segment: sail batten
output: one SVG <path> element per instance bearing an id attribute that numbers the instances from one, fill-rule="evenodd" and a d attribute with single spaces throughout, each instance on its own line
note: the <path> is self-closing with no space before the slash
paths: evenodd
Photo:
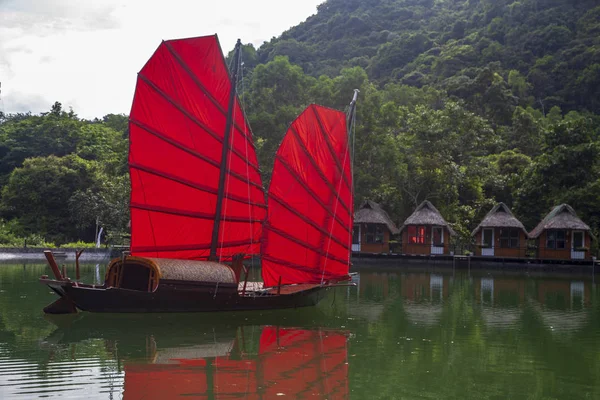
<path id="1" fill-rule="evenodd" d="M 210 250 L 210 244 L 181 244 L 183 245 L 162 246 L 140 247 L 132 247 L 132 250 L 138 252 L 154 252 L 158 251 L 160 252 L 194 250 Z M 231 247 L 236 247 L 248 245 L 252 244 L 254 242 L 250 239 L 245 240 L 241 240 L 233 242 L 224 242 L 220 244 L 220 247 L 226 248 Z"/>
<path id="2" fill-rule="evenodd" d="M 286 239 L 307 249 L 314 252 L 318 253 L 323 256 L 326 256 L 332 259 L 342 263 L 346 263 L 346 260 L 337 257 L 333 255 L 328 253 L 319 247 L 312 245 L 309 243 L 293 236 L 283 231 L 273 227 L 269 227 L 269 231 Z"/>
<path id="3" fill-rule="evenodd" d="M 351 189 L 351 162 L 349 150 L 346 115 L 342 112 L 311 104 L 290 126 L 277 152 L 269 191 L 268 217 L 263 229 L 262 244 L 262 265 L 263 279 L 266 286 L 276 286 L 280 280 L 282 284 L 318 283 L 346 279 L 348 275 L 351 236 L 353 221 L 353 195 Z"/>
<path id="4" fill-rule="evenodd" d="M 269 198 L 275 201 L 278 205 L 283 207 L 290 212 L 307 224 L 311 226 L 315 229 L 321 234 L 326 236 L 330 234 L 328 230 L 304 215 L 300 212 L 291 206 L 282 199 L 272 193 Z M 344 242 L 338 238 L 332 235 L 331 238 L 332 241 L 339 244 L 339 245 L 344 246 Z M 269 225 L 266 227 L 270 229 L 271 225 Z"/>
<path id="5" fill-rule="evenodd" d="M 173 209 L 162 207 L 154 206 L 132 203 L 130 207 L 142 210 L 158 212 L 159 213 L 175 215 L 201 219 L 212 220 L 216 219 L 214 214 L 196 212 L 182 211 L 177 209 Z M 237 222 L 258 223 L 262 223 L 262 220 L 257 220 L 247 217 L 240 217 L 234 216 L 222 215 L 222 220 L 225 221 Z"/>
<path id="6" fill-rule="evenodd" d="M 222 220 L 218 228 L 216 257 L 226 261 L 237 254 L 258 255 L 263 222 L 266 217 L 266 202 L 252 136 L 239 102 L 235 94 L 231 116 L 231 137 L 226 152 L 227 163 L 223 163 L 223 146 L 228 117 L 224 114 L 234 90 L 216 35 L 168 41 L 162 43 L 139 73 L 130 118 L 130 138 L 129 163 L 131 182 L 131 248 L 133 255 L 199 260 L 208 259 L 215 222 L 219 214 Z M 224 184 L 220 182 L 219 175 L 224 164 Z M 221 187 L 223 200 L 218 202 Z M 217 212 L 219 202 L 223 211 Z"/>
<path id="7" fill-rule="evenodd" d="M 333 159 L 337 168 L 341 175 L 344 183 L 349 190 L 353 190 L 348 182 L 346 175 L 343 173 L 343 169 L 340 161 L 338 157 L 333 148 L 333 146 L 328 136 L 321 120 L 315 108 L 313 110 L 321 132 Z"/>
<path id="8" fill-rule="evenodd" d="M 217 195 L 217 190 L 211 187 L 196 184 L 193 182 L 182 179 L 175 176 L 171 175 L 134 163 L 130 163 L 130 169 L 137 170 L 160 177 L 173 182 L 183 185 L 201 192 L 210 194 Z M 226 193 L 225 198 L 232 201 L 251 206 L 265 209 L 268 207 L 263 203 L 255 203 L 247 198 L 228 193 Z"/>
<path id="9" fill-rule="evenodd" d="M 173 56 L 187 73 L 194 82 L 217 108 L 223 116 L 226 116 L 227 112 L 210 93 L 198 79 L 194 76 L 189 67 L 181 58 L 173 48 L 169 42 L 165 42 L 166 47 Z M 255 149 L 254 143 L 251 137 L 246 134 L 251 131 L 247 125 L 244 131 L 234 120 L 234 126 L 237 131 L 247 140 L 249 145 L 254 149 Z"/>
<path id="10" fill-rule="evenodd" d="M 283 159 L 276 157 L 276 158 L 286 170 L 287 170 L 297 183 L 301 185 L 306 191 L 321 207 L 327 211 L 330 216 L 338 223 L 339 223 L 341 227 L 350 232 L 349 227 L 345 226 L 344 223 L 327 204 L 323 203 L 318 197 L 316 193 L 304 182 L 301 179 L 287 163 Z"/>
<path id="11" fill-rule="evenodd" d="M 289 131 L 293 136 L 311 164 L 317 171 L 318 175 L 331 191 L 331 192 L 335 192 L 336 190 L 334 186 L 327 178 L 322 168 L 318 166 L 311 152 L 307 149 L 305 145 L 300 138 L 296 129 L 292 126 Z M 340 205 L 350 214 L 352 214 L 348 206 L 342 201 L 340 201 Z"/>
<path id="12" fill-rule="evenodd" d="M 267 280 L 274 279 L 279 279 L 276 277 L 285 275 L 285 270 L 286 268 L 290 269 L 292 273 L 297 272 L 305 274 L 305 277 L 302 278 L 302 283 L 320 283 L 324 277 L 328 279 L 336 277 L 340 279 L 340 276 L 326 270 L 315 274 L 315 269 L 312 267 L 294 263 L 290 261 L 270 256 L 263 255 L 263 261 L 274 263 L 279 267 L 276 274 L 271 277 L 267 276 Z"/>
<path id="13" fill-rule="evenodd" d="M 162 140 L 167 143 L 200 159 L 217 168 L 221 168 L 218 162 L 210 158 L 205 156 L 198 152 L 194 150 L 187 148 L 182 144 L 177 142 L 154 130 L 135 120 L 131 120 L 130 122 L 137 125 L 142 129 Z M 241 181 L 257 188 L 263 191 L 263 187 L 257 183 L 248 179 L 248 177 L 245 177 L 226 168 L 226 173 Z"/>
<path id="14" fill-rule="evenodd" d="M 173 105 L 178 111 L 182 113 L 193 122 L 203 129 L 211 136 L 222 145 L 223 140 L 218 134 L 196 118 L 186 110 L 179 104 L 172 99 L 164 92 L 151 82 L 143 75 L 140 73 L 139 75 L 140 79 L 146 83 L 161 96 L 167 101 Z M 231 152 L 234 154 L 241 160 L 247 163 L 251 167 L 259 173 L 259 168 L 258 164 L 255 164 L 246 158 L 239 151 L 232 147 Z M 244 141 L 248 138 L 244 136 Z"/>

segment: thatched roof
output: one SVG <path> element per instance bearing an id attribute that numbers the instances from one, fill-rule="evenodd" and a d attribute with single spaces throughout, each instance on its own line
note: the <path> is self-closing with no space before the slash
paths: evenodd
<path id="1" fill-rule="evenodd" d="M 442 226 L 447 228 L 452 236 L 456 235 L 456 233 L 448 224 L 441 215 L 440 213 L 431 202 L 425 200 L 416 208 L 412 215 L 407 218 L 400 230 L 401 233 L 407 225 L 425 225 Z"/>
<path id="2" fill-rule="evenodd" d="M 399 230 L 390 218 L 388 214 L 383 210 L 379 204 L 369 200 L 367 200 L 362 204 L 360 208 L 355 214 L 354 223 L 377 224 L 382 224 L 386 225 L 389 230 L 392 234 L 398 234 Z"/>
<path id="3" fill-rule="evenodd" d="M 477 227 L 472 233 L 473 237 L 483 228 L 514 228 L 521 229 L 527 237 L 529 236 L 523 224 L 514 216 L 509 208 L 503 203 L 497 203 L 487 214 Z"/>
<path id="4" fill-rule="evenodd" d="M 237 287 L 237 280 L 233 269 L 227 265 L 222 264 L 210 261 L 202 261 L 175 259 L 149 258 L 142 257 L 128 256 L 125 260 L 125 267 L 131 264 L 141 265 L 155 271 L 160 279 L 183 281 L 206 282 L 228 284 L 235 284 Z M 119 267 L 122 263 L 121 258 L 117 258 L 111 261 L 106 275 L 109 276 L 111 270 Z"/>
<path id="5" fill-rule="evenodd" d="M 572 207 L 567 204 L 562 204 L 555 207 L 530 233 L 530 237 L 534 239 L 539 237 L 542 232 L 546 230 L 553 229 L 578 230 L 585 231 L 590 231 L 590 227 L 579 218 Z"/>

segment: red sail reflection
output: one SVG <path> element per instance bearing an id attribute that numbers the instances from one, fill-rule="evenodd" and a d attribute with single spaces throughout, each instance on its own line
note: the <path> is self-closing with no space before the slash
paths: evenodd
<path id="1" fill-rule="evenodd" d="M 154 364 L 125 364 L 124 400 L 145 399 L 171 399 L 180 397 L 206 399 L 270 399 L 282 396 L 294 398 L 301 397 L 336 399 L 348 399 L 347 334 L 344 332 L 265 327 L 261 331 L 257 355 L 244 352 L 237 339 L 228 343 L 221 343 L 210 347 L 211 355 L 206 354 L 207 348 L 194 347 L 177 354 L 163 355 L 156 353 Z M 201 358 L 178 358 L 178 356 L 190 356 L 195 351 Z"/>

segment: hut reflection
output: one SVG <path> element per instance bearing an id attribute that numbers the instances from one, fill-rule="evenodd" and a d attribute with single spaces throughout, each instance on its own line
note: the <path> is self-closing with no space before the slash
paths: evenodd
<path id="1" fill-rule="evenodd" d="M 538 314 L 547 326 L 553 329 L 579 329 L 587 317 L 583 311 L 591 305 L 593 286 L 592 281 L 551 279 L 537 279 L 520 276 L 456 276 L 431 273 L 407 273 L 400 275 L 401 298 L 406 316 L 410 322 L 430 326 L 440 323 L 445 308 L 450 305 L 448 299 L 454 296 L 463 296 L 479 306 L 480 316 L 485 326 L 499 328 L 508 328 L 520 323 L 526 308 L 532 308 Z M 368 290 L 361 285 L 360 294 L 377 293 L 385 299 L 388 291 L 387 280 L 379 285 L 379 291 L 371 286 Z M 378 284 L 373 279 L 386 279 L 385 275 L 363 275 L 362 279 L 372 286 Z"/>

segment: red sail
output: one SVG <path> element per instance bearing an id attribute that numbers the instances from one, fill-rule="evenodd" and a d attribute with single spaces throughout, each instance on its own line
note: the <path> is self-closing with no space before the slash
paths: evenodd
<path id="1" fill-rule="evenodd" d="M 131 250 L 133 255 L 152 257 L 188 259 L 207 259 L 210 251 L 211 237 L 215 218 L 221 159 L 231 86 L 230 77 L 216 36 L 164 41 L 139 73 L 130 119 L 130 138 L 129 161 L 131 181 Z M 230 259 L 234 254 L 258 254 L 262 223 L 266 215 L 266 205 L 252 135 L 236 97 L 226 171 L 225 191 L 217 254 L 222 259 Z"/>
<path id="2" fill-rule="evenodd" d="M 268 220 L 263 229 L 262 274 L 266 286 L 276 286 L 281 278 L 281 284 L 308 283 L 318 283 L 328 281 L 346 279 L 348 275 L 353 219 L 353 201 L 351 163 L 349 151 L 346 118 L 344 113 L 312 104 L 292 123 L 277 153 L 268 196 L 269 201 Z"/>

